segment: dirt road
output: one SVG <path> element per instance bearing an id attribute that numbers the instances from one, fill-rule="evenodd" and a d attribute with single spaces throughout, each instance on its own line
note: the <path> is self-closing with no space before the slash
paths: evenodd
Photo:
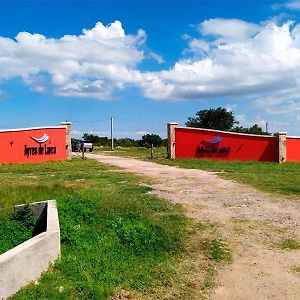
<path id="1" fill-rule="evenodd" d="M 188 216 L 198 219 L 202 221 L 206 220 L 220 223 L 223 235 L 230 243 L 233 253 L 233 262 L 219 271 L 216 289 L 212 292 L 211 299 L 246 299 L 300 299 L 300 275 L 293 269 L 300 266 L 300 250 L 281 250 L 276 245 L 285 239 L 290 238 L 300 240 L 300 201 L 275 197 L 246 186 L 227 180 L 221 179 L 215 174 L 199 170 L 182 169 L 129 158 L 114 157 L 97 154 L 87 154 L 86 156 L 103 163 L 119 166 L 127 171 L 149 177 L 153 180 L 154 193 L 173 202 L 182 204 Z"/>

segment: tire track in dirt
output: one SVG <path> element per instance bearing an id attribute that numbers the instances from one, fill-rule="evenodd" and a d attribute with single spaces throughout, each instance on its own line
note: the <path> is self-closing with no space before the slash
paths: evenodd
<path id="1" fill-rule="evenodd" d="M 300 240 L 300 201 L 295 201 L 278 197 L 258 191 L 253 188 L 228 180 L 221 179 L 215 174 L 201 170 L 185 169 L 148 162 L 130 158 L 109 156 L 98 154 L 87 154 L 86 156 L 100 162 L 120 167 L 127 171 L 142 175 L 153 179 L 153 184 L 154 194 L 173 202 L 182 204 L 188 216 L 202 221 L 217 222 L 221 225 L 223 235 L 230 244 L 233 250 L 233 263 L 218 271 L 217 286 L 212 292 L 210 299 L 246 299 L 300 299 L 300 275 L 291 269 L 295 266 L 300 266 L 300 251 L 281 250 L 274 245 L 286 238 L 294 238 Z"/>

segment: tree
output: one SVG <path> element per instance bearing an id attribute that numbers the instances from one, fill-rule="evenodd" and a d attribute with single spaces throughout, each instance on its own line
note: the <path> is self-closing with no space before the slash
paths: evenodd
<path id="1" fill-rule="evenodd" d="M 163 141 L 159 135 L 155 134 L 147 134 L 141 137 L 143 138 L 139 141 L 139 144 L 140 146 L 149 148 L 153 143 L 153 146 L 157 147 L 161 146 L 161 145 Z"/>
<path id="2" fill-rule="evenodd" d="M 238 124 L 239 123 L 235 120 L 233 112 L 229 111 L 228 111 L 224 108 L 219 107 L 215 109 L 209 109 L 201 110 L 196 113 L 196 117 L 189 117 L 187 123 L 186 121 L 186 126 L 191 127 L 211 129 L 227 131 L 229 131 L 233 128 L 234 124 Z"/>
<path id="3" fill-rule="evenodd" d="M 269 133 L 265 132 L 258 124 L 254 124 L 254 125 L 248 128 L 246 127 L 238 126 L 232 129 L 233 132 L 242 133 L 252 134 L 261 135 L 269 135 Z"/>
<path id="4" fill-rule="evenodd" d="M 117 139 L 115 144 L 116 146 L 128 148 L 129 147 L 134 147 L 138 146 L 138 142 L 135 140 L 131 138 L 119 138 L 121 139 Z"/>
<path id="5" fill-rule="evenodd" d="M 235 120 L 233 112 L 229 112 L 224 108 L 219 107 L 216 109 L 209 109 L 201 110 L 196 113 L 196 117 L 189 117 L 187 123 L 186 121 L 186 126 L 191 127 L 203 128 L 210 129 L 229 131 L 240 133 L 252 134 L 261 135 L 269 135 L 269 133 L 264 131 L 258 124 L 254 124 L 253 126 L 249 127 L 238 126 L 232 127 L 236 124 L 239 124 L 239 122 Z"/>
<path id="6" fill-rule="evenodd" d="M 94 134 L 84 133 L 82 137 L 83 140 L 88 141 L 96 145 L 107 146 L 111 145 L 110 144 L 110 140 L 106 137 L 101 137 L 97 135 Z"/>

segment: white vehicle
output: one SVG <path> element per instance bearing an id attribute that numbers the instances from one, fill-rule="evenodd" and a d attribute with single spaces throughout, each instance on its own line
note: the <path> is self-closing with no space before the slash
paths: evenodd
<path id="1" fill-rule="evenodd" d="M 88 149 L 90 153 L 91 152 L 93 151 L 93 145 L 92 143 L 87 141 L 83 141 L 83 149 L 85 153 Z"/>
<path id="2" fill-rule="evenodd" d="M 92 152 L 93 150 L 93 144 L 91 142 L 85 141 L 77 141 L 79 142 L 75 142 L 77 143 L 72 145 L 72 150 L 76 152 L 81 152 L 82 150 L 82 146 L 85 153 L 87 151 Z"/>

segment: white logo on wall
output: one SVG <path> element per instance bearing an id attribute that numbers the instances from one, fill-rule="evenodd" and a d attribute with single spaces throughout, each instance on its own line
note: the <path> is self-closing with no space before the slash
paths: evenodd
<path id="1" fill-rule="evenodd" d="M 38 143 L 45 143 L 49 138 L 49 137 L 46 133 L 40 138 L 36 138 L 32 136 L 31 137 L 32 139 Z"/>
<path id="2" fill-rule="evenodd" d="M 30 138 L 40 145 L 37 147 L 33 147 L 25 145 L 24 146 L 24 156 L 28 157 L 32 156 L 51 155 L 55 155 L 56 153 L 56 147 L 50 146 L 45 145 L 47 144 L 41 145 L 49 140 L 49 136 L 45 133 L 44 134 L 41 138 L 36 138 L 32 136 L 30 136 Z"/>

